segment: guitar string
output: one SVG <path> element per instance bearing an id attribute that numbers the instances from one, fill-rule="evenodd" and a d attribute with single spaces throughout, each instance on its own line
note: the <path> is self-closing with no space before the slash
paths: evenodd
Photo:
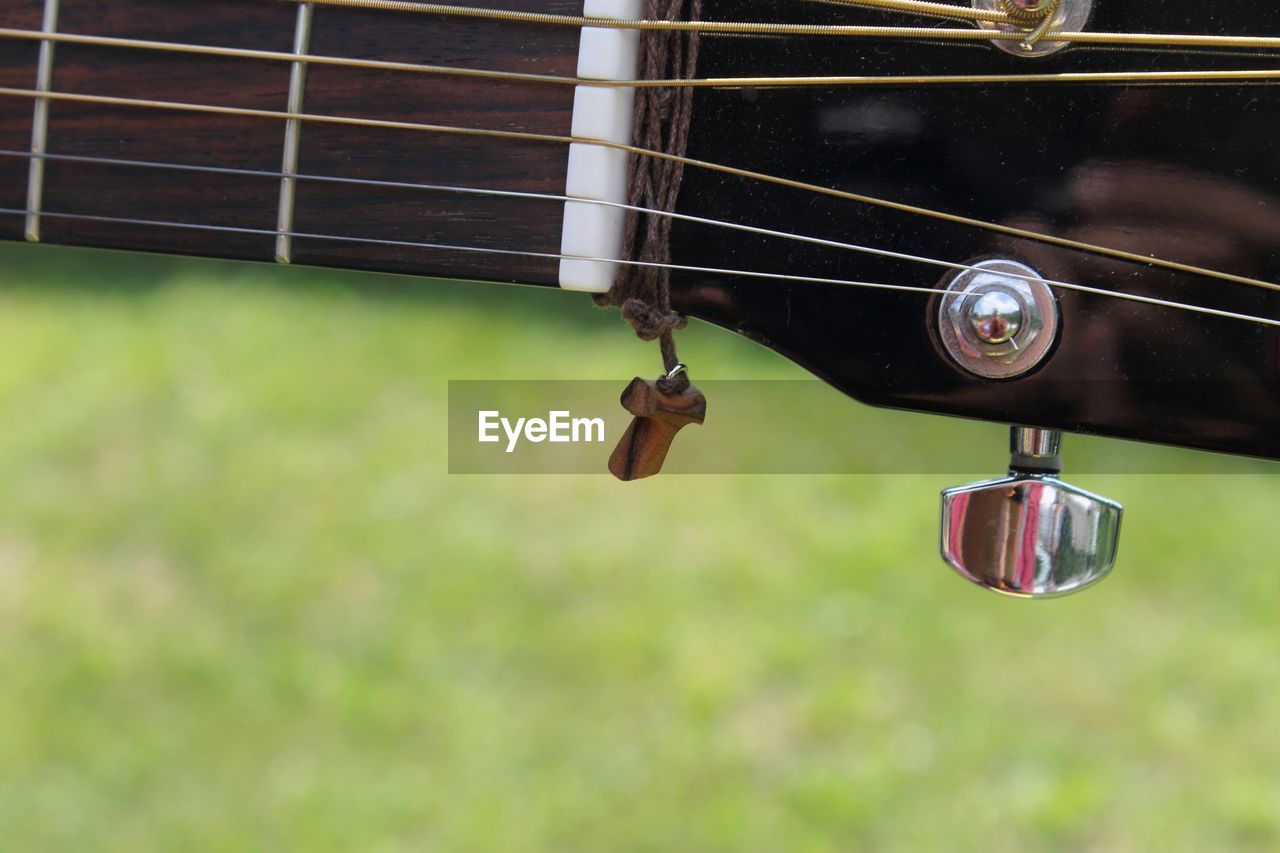
<path id="1" fill-rule="evenodd" d="M 802 283 L 819 283 L 860 288 L 946 296 L 948 292 L 933 288 L 745 270 L 705 267 L 598 257 L 571 256 L 558 253 L 347 236 L 233 226 L 211 225 L 112 216 L 43 211 L 41 216 L 53 219 L 234 234 L 268 237 L 287 236 L 296 240 L 365 244 L 404 248 L 513 256 L 553 260 L 574 260 L 660 268 L 682 271 L 772 279 Z M 1280 320 L 1073 284 L 1043 280 L 1048 285 L 1105 297 L 1113 297 L 1142 304 L 1280 328 Z M 976 267 L 902 255 L 906 259 L 963 270 L 984 271 Z M 0 216 L 26 216 L 26 209 L 0 208 Z"/>
<path id="2" fill-rule="evenodd" d="M 562 75 L 466 68 L 428 64 L 227 47 L 19 29 L 0 28 L 0 39 L 94 46 L 288 63 L 300 62 L 315 65 L 504 81 L 574 86 L 587 85 L 611 88 L 794 88 L 805 87 L 1042 84 L 1086 85 L 1131 83 L 1146 84 L 1200 83 L 1222 85 L 1280 80 L 1279 68 L 1218 70 L 1083 72 L 947 75 L 853 75 L 742 77 L 640 80 L 601 80 Z"/>
<path id="3" fill-rule="evenodd" d="M 400 130 L 466 137 L 502 139 L 562 145 L 581 144 L 682 163 L 686 166 L 882 208 L 909 215 L 924 217 L 1060 247 L 1238 284 L 1280 291 L 1280 284 L 1183 263 L 981 220 L 708 161 L 656 151 L 627 144 L 523 131 L 460 127 L 393 120 L 269 110 L 215 105 L 0 87 L 0 95 L 65 102 L 286 120 L 310 121 L 315 123 Z"/>
<path id="4" fill-rule="evenodd" d="M 572 260 L 660 268 L 693 272 L 775 279 L 797 282 L 820 283 L 874 289 L 938 295 L 944 292 L 936 289 L 918 286 L 867 282 L 754 271 L 572 255 L 537 251 L 361 237 L 233 226 L 199 224 L 102 215 L 49 212 L 41 215 L 56 219 L 184 230 L 192 230 L 266 237 L 286 236 L 297 239 L 308 239 L 327 242 L 343 242 L 429 250 L 501 255 L 553 260 Z M 1280 321 L 1222 312 L 1227 318 L 1270 323 L 1280 326 Z M 23 215 L 25 211 L 12 208 L 0 208 L 0 215 Z"/>
<path id="5" fill-rule="evenodd" d="M 691 32 L 716 35 L 814 36 L 884 39 L 913 39 L 971 41 L 1001 40 L 1022 41 L 1027 34 L 1020 30 L 884 26 L 705 21 L 625 20 L 469 7 L 399 0 L 283 0 L 292 3 L 310 2 L 317 6 L 340 7 L 575 28 L 597 28 L 648 31 Z M 1130 45 L 1151 45 L 1173 47 L 1239 47 L 1273 49 L 1280 48 L 1280 36 L 1222 36 L 1190 34 L 1082 32 L 1067 32 L 1052 30 L 1042 36 L 1041 41 L 1062 41 L 1077 44 Z"/>
<path id="6" fill-rule="evenodd" d="M 919 15 L 954 20 L 1016 25 L 1005 12 L 994 9 L 985 10 L 923 0 L 801 0 L 801 2 L 849 8 L 860 8 L 890 11 L 901 11 Z M 1198 55 L 1227 56 L 1247 58 L 1258 54 L 1218 51 L 1194 50 L 1183 49 L 1176 51 L 1158 46 L 1085 45 L 1088 50 L 1109 49 L 1123 50 L 1129 53 L 1177 53 L 1183 55 Z M 973 43 L 965 42 L 955 46 L 978 47 Z M 1042 35 L 1039 41 L 1047 40 Z M 1274 56 L 1270 53 L 1262 55 Z"/>
<path id="7" fill-rule="evenodd" d="M 947 3 L 931 2 L 927 0 L 799 0 L 804 3 L 886 11 L 899 11 L 917 15 L 940 18 L 955 21 L 981 22 L 987 24 L 1019 25 L 1008 13 L 997 9 L 979 9 L 967 6 L 957 6 Z M 1130 48 L 1131 52 L 1164 52 L 1157 46 L 1151 46 L 1144 49 Z M 1042 2 L 1039 9 L 1029 10 L 1027 14 L 1033 16 L 1041 11 L 1048 12 L 1047 4 Z M 1217 55 L 1244 56 L 1249 54 L 1220 53 Z M 1184 53 L 1204 53 L 1204 51 L 1180 51 Z M 1046 40 L 1045 33 L 1036 40 Z M 1030 28 L 1024 24 L 1023 28 L 1029 32 Z"/>
<path id="8" fill-rule="evenodd" d="M 564 195 L 510 190 L 500 190 L 407 182 L 302 174 L 293 174 L 298 181 L 408 189 L 489 197 L 521 198 L 562 203 L 570 201 L 638 212 L 711 226 L 949 269 L 955 271 L 983 271 L 980 267 L 894 251 L 674 212 L 652 210 L 630 204 L 572 198 Z M 66 162 L 187 171 L 278 179 L 286 173 L 271 171 L 49 153 L 40 154 L 0 149 L 0 156 Z M 1214 316 L 1280 326 L 1280 321 L 1250 315 L 1049 279 L 1009 273 L 1010 277 L 1040 281 L 1057 288 Z M 682 270 L 836 284 L 844 283 L 917 292 L 940 293 L 935 289 L 896 285 L 875 285 L 833 279 L 739 270 L 729 270 L 668 264 L 645 263 L 612 259 L 531 253 L 536 257 L 588 260 Z M 457 251 L 488 251 L 499 254 L 531 254 L 518 250 L 489 250 L 473 247 L 449 246 Z M 421 248 L 437 247 L 441 244 L 419 244 L 372 240 L 390 245 L 415 245 Z M 281 236 L 297 236 L 287 232 L 248 229 L 253 233 Z M 314 239 L 354 240 L 363 239 L 311 234 Z M 204 228 L 195 224 L 181 227 Z M 58 214 L 65 218 L 75 214 Z"/>
<path id="9" fill-rule="evenodd" d="M 924 0 L 804 0 L 804 2 L 836 6 L 859 8 L 884 11 L 897 11 L 926 16 L 955 20 L 978 21 L 986 23 L 1011 23 L 1009 15 L 1001 10 L 987 10 Z"/>

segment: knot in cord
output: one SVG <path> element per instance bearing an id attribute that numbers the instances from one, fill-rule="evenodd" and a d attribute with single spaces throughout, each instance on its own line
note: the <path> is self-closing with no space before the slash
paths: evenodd
<path id="1" fill-rule="evenodd" d="M 1063 0 L 1043 0 L 1031 6 L 1025 6 L 1014 0 L 997 0 L 1011 23 L 1029 31 L 1022 43 L 1024 49 L 1030 49 L 1047 35 L 1054 25 Z"/>
<path id="2" fill-rule="evenodd" d="M 683 328 L 688 324 L 686 318 L 668 307 L 664 308 L 637 298 L 628 298 L 623 303 L 620 310 L 622 316 L 634 329 L 638 337 L 647 341 L 654 340 L 673 330 Z"/>

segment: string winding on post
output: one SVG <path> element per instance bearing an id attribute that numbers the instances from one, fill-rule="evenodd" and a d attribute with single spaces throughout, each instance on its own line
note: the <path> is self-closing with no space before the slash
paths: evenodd
<path id="1" fill-rule="evenodd" d="M 997 0 L 1012 24 L 1030 31 L 1021 44 L 1025 50 L 1030 50 L 1048 34 L 1053 27 L 1063 0 L 1042 0 L 1032 5 L 1023 5 L 1016 0 Z"/>

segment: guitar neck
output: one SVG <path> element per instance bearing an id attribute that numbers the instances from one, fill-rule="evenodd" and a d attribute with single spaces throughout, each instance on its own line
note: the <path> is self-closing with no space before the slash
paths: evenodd
<path id="1" fill-rule="evenodd" d="M 559 136 L 570 133 L 574 91 L 564 86 L 441 76 L 388 69 L 290 62 L 295 54 L 573 76 L 578 57 L 578 31 L 570 28 L 445 18 L 262 0 L 211 0 L 191 5 L 162 0 L 0 0 L 0 77 L 0 155 L 0 239 L 551 285 L 557 284 L 563 201 L 451 191 L 440 187 L 561 195 L 565 191 L 566 147 L 523 140 L 435 133 L 411 125 L 487 128 Z M 515 0 L 507 7 L 579 15 L 576 0 Z M 233 56 L 144 47 L 138 41 L 231 49 Z M 343 120 L 294 120 L 298 114 Z M 41 41 L 38 32 L 57 34 L 61 39 Z"/>

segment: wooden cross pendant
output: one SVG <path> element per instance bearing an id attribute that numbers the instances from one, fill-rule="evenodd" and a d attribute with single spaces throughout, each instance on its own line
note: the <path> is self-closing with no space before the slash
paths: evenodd
<path id="1" fill-rule="evenodd" d="M 637 377 L 627 386 L 621 397 L 622 406 L 635 416 L 609 459 L 609 471 L 621 480 L 628 481 L 648 477 L 660 472 L 673 440 L 680 429 L 689 424 L 703 424 L 706 411 L 706 399 L 692 384 L 681 393 L 668 395 L 659 390 L 655 382 Z"/>

